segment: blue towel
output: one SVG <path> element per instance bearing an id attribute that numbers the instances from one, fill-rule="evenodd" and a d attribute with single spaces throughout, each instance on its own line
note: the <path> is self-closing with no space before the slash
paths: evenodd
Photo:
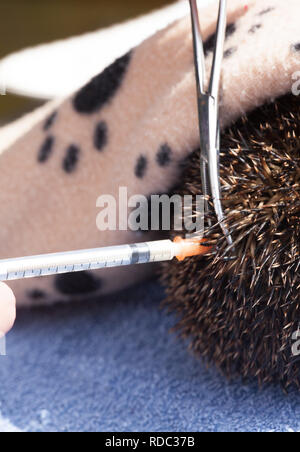
<path id="1" fill-rule="evenodd" d="M 300 395 L 295 392 L 286 397 L 277 384 L 260 390 L 255 383 L 244 385 L 240 382 L 229 383 L 213 368 L 208 370 L 187 351 L 186 345 L 168 332 L 176 320 L 160 309 L 160 303 L 163 298 L 163 290 L 157 283 L 152 282 L 111 297 L 82 303 L 19 311 L 17 325 L 7 338 L 7 357 L 0 357 L 0 430 L 16 430 L 34 432 L 77 432 L 110 431 L 114 432 L 167 431 L 173 432 L 214 431 L 300 431 Z"/>

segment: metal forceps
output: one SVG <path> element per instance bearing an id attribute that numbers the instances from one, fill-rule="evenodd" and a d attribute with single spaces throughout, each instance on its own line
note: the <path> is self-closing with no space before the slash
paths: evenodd
<path id="1" fill-rule="evenodd" d="M 191 10 L 196 77 L 200 138 L 201 157 L 200 162 L 203 191 L 205 198 L 205 213 L 208 214 L 210 209 L 208 199 L 212 199 L 216 216 L 219 224 L 227 240 L 229 247 L 232 247 L 233 241 L 227 227 L 221 201 L 220 167 L 219 163 L 220 157 L 220 132 L 219 109 L 219 97 L 221 70 L 223 57 L 227 18 L 226 16 L 227 4 L 227 0 L 220 0 L 215 49 L 208 92 L 205 92 L 205 59 L 202 35 L 199 21 L 199 17 L 197 5 L 197 0 L 189 0 Z M 211 222 L 209 219 L 209 225 L 211 228 Z"/>

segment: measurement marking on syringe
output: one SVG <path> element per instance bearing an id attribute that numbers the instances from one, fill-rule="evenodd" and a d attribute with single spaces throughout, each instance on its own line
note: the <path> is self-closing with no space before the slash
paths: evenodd
<path id="1" fill-rule="evenodd" d="M 92 270 L 152 262 L 170 260 L 177 256 L 176 252 L 181 253 L 180 257 L 182 260 L 182 252 L 180 245 L 172 243 L 169 239 L 164 241 L 142 243 L 104 248 L 100 248 L 88 250 L 81 250 L 63 253 L 58 253 L 20 258 L 16 259 L 6 259 L 0 260 L 0 277 L 9 280 L 35 277 L 76 272 L 86 270 Z M 191 243 L 186 242 L 186 255 L 191 256 L 196 254 L 195 249 L 191 249 Z M 201 248 L 199 254 L 203 254 Z M 194 247 L 198 247 L 197 243 Z"/>

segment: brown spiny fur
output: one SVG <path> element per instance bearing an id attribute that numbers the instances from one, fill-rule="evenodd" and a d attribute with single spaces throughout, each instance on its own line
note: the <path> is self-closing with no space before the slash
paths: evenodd
<path id="1" fill-rule="evenodd" d="M 217 226 L 210 231 L 209 237 L 217 252 L 213 255 L 188 259 L 182 263 L 175 262 L 164 265 L 164 281 L 167 287 L 167 304 L 172 311 L 176 311 L 179 319 L 177 327 L 183 337 L 189 339 L 190 347 L 208 363 L 214 363 L 229 377 L 255 377 L 262 383 L 280 381 L 285 388 L 295 385 L 300 386 L 300 359 L 292 355 L 293 333 L 298 330 L 300 322 L 300 112 L 300 98 L 292 95 L 287 95 L 270 104 L 258 109 L 238 122 L 223 134 L 221 161 L 222 187 L 227 219 L 235 241 L 235 253 L 238 259 L 227 261 L 222 258 L 227 244 Z M 201 194 L 201 185 L 199 165 L 199 150 L 190 157 L 180 190 L 181 194 Z"/>

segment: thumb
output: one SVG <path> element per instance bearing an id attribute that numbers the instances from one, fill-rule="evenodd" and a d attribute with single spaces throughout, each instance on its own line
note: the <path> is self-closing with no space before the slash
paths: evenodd
<path id="1" fill-rule="evenodd" d="M 12 327 L 14 323 L 16 316 L 16 302 L 15 297 L 11 289 L 5 284 L 1 282 L 0 285 L 0 337 L 7 333 Z"/>

